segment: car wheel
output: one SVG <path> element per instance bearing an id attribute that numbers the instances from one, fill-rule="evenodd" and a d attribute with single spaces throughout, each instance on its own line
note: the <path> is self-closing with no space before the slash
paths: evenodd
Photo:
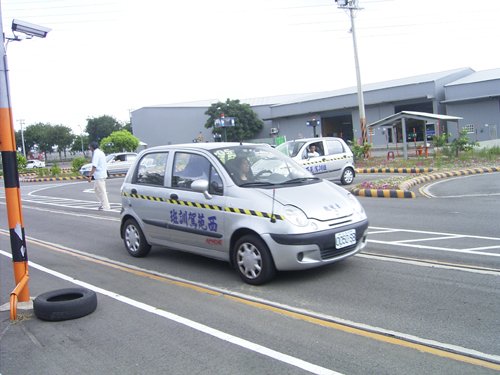
<path id="1" fill-rule="evenodd" d="M 266 244 L 258 237 L 254 235 L 245 235 L 237 241 L 233 250 L 233 263 L 238 273 L 242 280 L 249 284 L 256 285 L 264 284 L 273 278 L 276 272 L 276 269 L 270 252 Z"/>
<path id="2" fill-rule="evenodd" d="M 97 297 L 95 292 L 91 290 L 83 288 L 66 288 L 44 293 L 36 297 L 33 302 L 33 310 L 37 318 L 48 321 L 61 321 L 79 318 L 87 315 L 95 311 L 97 304 Z"/>
<path id="3" fill-rule="evenodd" d="M 129 254 L 135 257 L 145 257 L 149 252 L 151 248 L 151 245 L 147 243 L 146 239 L 141 229 L 136 220 L 130 218 L 125 221 L 122 231 L 122 235 L 124 242 L 125 246 Z"/>
<path id="4" fill-rule="evenodd" d="M 355 173 L 354 175 L 354 170 L 351 168 L 346 168 L 342 174 L 341 181 L 342 184 L 344 185 L 348 185 L 352 183 L 354 179 Z"/>

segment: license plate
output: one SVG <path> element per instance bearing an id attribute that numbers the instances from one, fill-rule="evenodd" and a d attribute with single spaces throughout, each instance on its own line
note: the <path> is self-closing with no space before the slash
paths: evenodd
<path id="1" fill-rule="evenodd" d="M 346 247 L 356 244 L 356 233 L 355 229 L 345 231 L 341 232 L 335 234 L 335 245 L 336 249 L 340 249 Z"/>

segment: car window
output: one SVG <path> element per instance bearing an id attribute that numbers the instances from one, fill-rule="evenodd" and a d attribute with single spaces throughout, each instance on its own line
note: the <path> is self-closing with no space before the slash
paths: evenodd
<path id="1" fill-rule="evenodd" d="M 328 140 L 327 143 L 328 154 L 337 154 L 344 153 L 345 151 L 343 145 L 337 140 Z"/>
<path id="2" fill-rule="evenodd" d="M 212 187 L 212 182 L 218 184 L 222 187 L 222 181 L 219 175 L 213 170 L 213 166 L 211 164 L 205 157 L 200 155 L 182 152 L 177 152 L 175 155 L 172 173 L 172 187 L 177 188 L 190 189 L 193 181 L 200 179 L 205 179 L 209 181 L 209 186 Z"/>
<path id="3" fill-rule="evenodd" d="M 325 154 L 323 148 L 323 142 L 312 142 L 305 147 L 302 154 L 302 159 L 307 159 L 313 157 L 322 156 Z"/>
<path id="4" fill-rule="evenodd" d="M 301 141 L 291 141 L 278 145 L 276 148 L 277 150 L 290 157 L 295 157 L 299 152 L 305 142 Z"/>
<path id="5" fill-rule="evenodd" d="M 137 165 L 135 173 L 133 180 L 134 183 L 139 184 L 162 186 L 164 186 L 165 173 L 166 165 L 168 154 L 167 152 L 161 152 L 157 153 L 149 153 L 143 156 Z"/>

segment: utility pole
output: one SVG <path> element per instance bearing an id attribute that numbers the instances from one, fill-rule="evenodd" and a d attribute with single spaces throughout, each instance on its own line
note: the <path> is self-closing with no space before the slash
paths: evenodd
<path id="1" fill-rule="evenodd" d="M 30 298 L 28 282 L 29 278 L 28 273 L 28 260 L 25 234 L 18 172 L 17 165 L 15 134 L 13 123 L 9 87 L 9 83 L 7 57 L 5 46 L 1 10 L 0 6 L 0 32 L 2 32 L 2 38 L 0 50 L 0 146 L 4 175 L 4 182 L 7 213 L 11 243 L 12 257 L 16 287 L 10 296 L 15 298 L 15 303 L 11 297 L 11 320 L 15 320 L 17 301 L 24 302 L 29 302 Z"/>
<path id="2" fill-rule="evenodd" d="M 339 9 L 343 9 L 348 11 L 350 16 L 351 24 L 351 30 L 353 42 L 354 55 L 356 72 L 358 101 L 360 126 L 362 138 L 362 143 L 363 145 L 368 142 L 367 136 L 366 121 L 364 98 L 361 81 L 361 77 L 359 64 L 359 60 L 357 48 L 357 44 L 355 24 L 354 20 L 355 16 L 355 12 L 361 10 L 358 6 L 358 0 L 334 0 L 337 4 Z"/>
<path id="3" fill-rule="evenodd" d="M 21 129 L 22 148 L 23 155 L 26 159 L 26 152 L 24 136 L 24 128 L 25 120 L 23 119 L 19 119 L 18 121 L 20 125 Z"/>

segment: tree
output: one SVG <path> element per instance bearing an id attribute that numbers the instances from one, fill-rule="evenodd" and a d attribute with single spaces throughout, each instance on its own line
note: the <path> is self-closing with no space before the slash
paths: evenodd
<path id="1" fill-rule="evenodd" d="M 135 151 L 139 145 L 139 139 L 126 130 L 114 131 L 110 136 L 109 136 L 101 140 L 100 144 L 100 148 L 107 154 L 117 152 L 131 151 Z"/>
<path id="2" fill-rule="evenodd" d="M 72 133 L 71 128 L 61 125 L 54 125 L 50 130 L 50 134 L 51 138 L 56 146 L 57 146 L 60 159 L 62 159 L 62 153 L 63 151 L 66 158 L 66 150 L 71 146 L 73 142 L 75 137 Z"/>
<path id="3" fill-rule="evenodd" d="M 221 128 L 215 128 L 214 124 L 215 120 L 221 118 L 222 113 L 226 117 L 234 117 L 236 125 L 233 127 L 229 127 L 225 128 L 227 141 L 240 141 L 253 138 L 263 127 L 263 121 L 259 119 L 256 113 L 251 109 L 250 105 L 242 103 L 238 100 L 233 100 L 227 99 L 225 103 L 219 102 L 212 104 L 205 113 L 209 118 L 204 127 L 208 129 L 212 128 L 213 134 L 223 134 Z"/>
<path id="4" fill-rule="evenodd" d="M 454 139 L 451 144 L 451 148 L 455 153 L 458 158 L 458 156 L 460 151 L 469 151 L 473 149 L 473 147 L 478 145 L 478 143 L 469 139 L 467 129 L 462 129 L 459 133 L 459 134 L 458 138 Z"/>
<path id="5" fill-rule="evenodd" d="M 104 115 L 99 117 L 87 119 L 87 125 L 85 130 L 88 135 L 90 141 L 100 141 L 108 136 L 115 131 L 121 130 L 122 126 L 113 116 Z"/>
<path id="6" fill-rule="evenodd" d="M 74 152 L 83 152 L 85 155 L 85 150 L 87 150 L 89 145 L 89 143 L 88 136 L 81 134 L 75 136 L 73 142 L 71 146 L 71 151 Z"/>
<path id="7" fill-rule="evenodd" d="M 37 124 L 29 125 L 24 131 L 24 135 L 27 155 L 30 150 L 38 148 L 38 151 L 43 152 L 46 160 L 46 152 L 52 153 L 52 148 L 55 144 L 54 140 L 52 137 L 52 127 L 50 124 L 38 123 Z"/>

